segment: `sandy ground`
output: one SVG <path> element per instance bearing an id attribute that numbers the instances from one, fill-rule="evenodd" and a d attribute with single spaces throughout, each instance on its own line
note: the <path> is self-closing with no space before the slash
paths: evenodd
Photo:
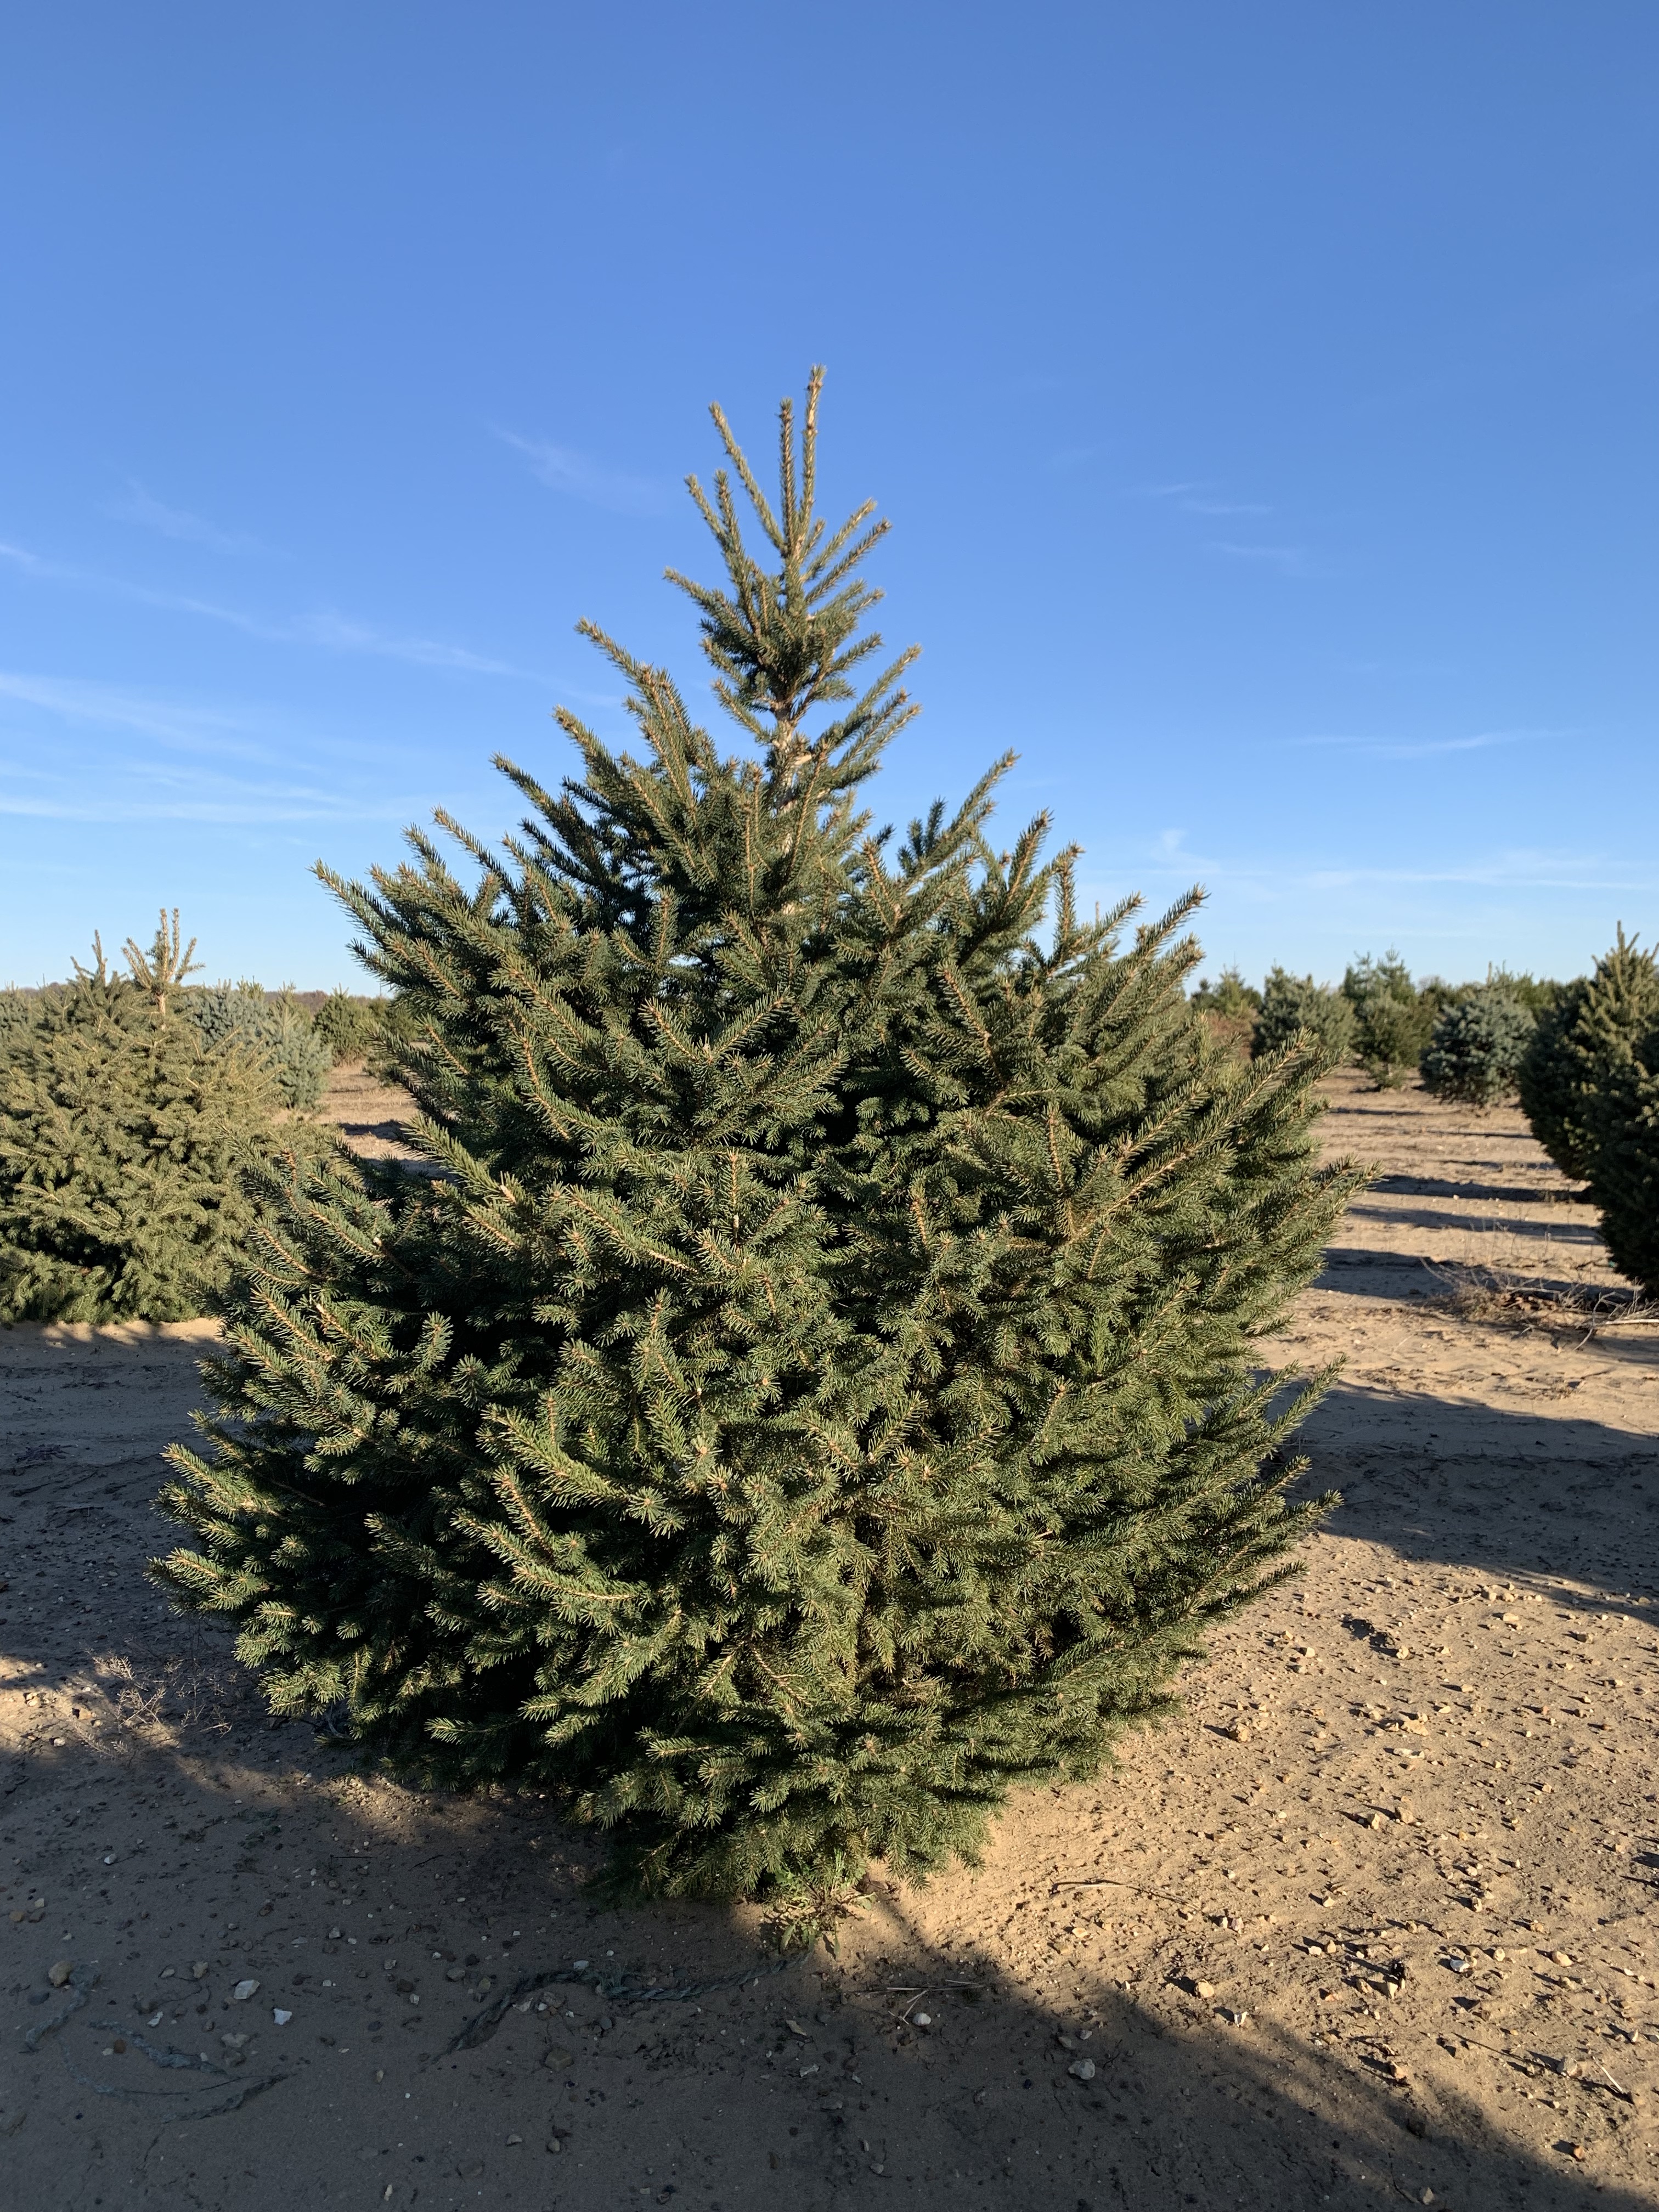
<path id="1" fill-rule="evenodd" d="M 1097 1785 L 1027 1796 L 1000 1822 L 986 1863 L 915 1891 L 877 1889 L 839 1947 L 778 1967 L 752 1915 L 682 1908 L 601 1911 L 582 1893 L 594 1846 L 559 1832 L 535 1800 L 451 1802 L 357 1778 L 343 1748 L 264 1721 L 216 1638 L 173 1617 L 140 1571 L 168 1535 L 149 1510 L 161 1443 L 185 1429 L 207 1327 L 0 1332 L 0 1928 L 8 2013 L 0 2099 L 9 2200 L 24 2207 L 246 2206 L 762 2207 L 1210 2208 L 1650 2206 L 1658 2196 L 1659 2014 L 1652 1910 L 1659 1852 L 1651 1705 L 1659 1700 L 1659 1327 L 1591 1310 L 1607 1275 L 1593 1224 L 1510 1113 L 1472 1117 L 1344 1079 L 1334 1087 L 1331 1142 L 1380 1164 L 1275 1358 L 1348 1365 L 1304 1434 L 1316 1481 L 1345 1495 L 1296 1582 L 1219 1636 L 1181 1723 L 1137 1741 Z M 365 1148 L 396 1150 L 396 1097 L 359 1084 L 334 1109 Z M 1519 1277 L 1530 1297 L 1487 1297 L 1480 1286 Z"/>

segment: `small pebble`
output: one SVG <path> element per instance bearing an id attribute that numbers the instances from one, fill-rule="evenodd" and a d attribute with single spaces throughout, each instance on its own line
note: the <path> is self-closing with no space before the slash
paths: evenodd
<path id="1" fill-rule="evenodd" d="M 1067 2069 L 1070 2075 L 1085 2082 L 1095 2078 L 1096 2068 L 1092 2060 L 1084 2057 L 1073 2061 Z"/>
<path id="2" fill-rule="evenodd" d="M 234 2002 L 248 2002 L 258 1992 L 260 1984 L 257 1978 L 245 1978 L 236 1983 L 231 1993 Z"/>
<path id="3" fill-rule="evenodd" d="M 70 1981 L 72 1969 L 69 1961 L 61 1960 L 53 1963 L 48 1970 L 47 1978 L 52 1987 L 61 1988 Z"/>
<path id="4" fill-rule="evenodd" d="M 294 2016 L 291 2010 L 274 2007 L 272 2014 L 274 2024 L 280 2027 L 289 2023 Z"/>
<path id="5" fill-rule="evenodd" d="M 1194 1994 L 1200 1999 L 1207 2001 L 1213 1998 L 1217 1993 L 1215 1985 L 1206 1981 L 1200 1980 L 1194 1984 Z"/>

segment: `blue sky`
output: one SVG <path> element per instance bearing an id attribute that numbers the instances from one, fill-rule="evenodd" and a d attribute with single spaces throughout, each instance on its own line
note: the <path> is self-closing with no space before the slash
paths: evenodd
<path id="1" fill-rule="evenodd" d="M 13 12 L 0 84 L 0 981 L 62 975 L 96 928 L 117 939 L 178 902 L 211 973 L 320 987 L 353 978 L 342 920 L 307 869 L 396 860 L 402 826 L 442 804 L 485 833 L 512 819 L 491 752 L 560 773 L 556 700 L 620 735 L 615 683 L 572 628 L 585 615 L 701 686 L 690 613 L 659 572 L 708 564 L 680 478 L 714 466 L 711 398 L 769 459 L 776 399 L 828 363 L 821 484 L 831 506 L 874 495 L 896 526 L 877 561 L 890 641 L 921 641 L 922 718 L 899 738 L 872 802 L 900 822 L 1012 746 L 1009 818 L 1048 807 L 1103 901 L 1139 887 L 1155 905 L 1202 880 L 1209 961 L 1338 974 L 1354 952 L 1396 944 L 1419 973 L 1577 972 L 1626 925 L 1659 930 L 1656 816 L 1659 15 L 1650 2 L 1099 6 L 447 5 L 64 5 Z"/>

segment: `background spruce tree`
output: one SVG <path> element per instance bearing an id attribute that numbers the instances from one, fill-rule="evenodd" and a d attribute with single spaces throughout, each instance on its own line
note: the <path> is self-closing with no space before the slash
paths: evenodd
<path id="1" fill-rule="evenodd" d="M 277 1097 L 264 1066 L 236 1054 L 210 1053 L 181 1005 L 191 948 L 180 949 L 176 914 L 146 953 L 128 940 L 129 977 L 112 976 L 97 941 L 92 969 L 78 969 L 75 981 L 23 999 L 24 1014 L 0 1038 L 0 1320 L 173 1321 L 200 1314 L 249 1235 L 253 1216 L 244 1172 L 302 1136 L 276 1130 Z"/>
<path id="2" fill-rule="evenodd" d="M 1537 1139 L 1563 1172 L 1582 1181 L 1592 1177 L 1599 1126 L 1605 1119 L 1599 1103 L 1609 1060 L 1621 1063 L 1659 1016 L 1659 966 L 1653 953 L 1626 939 L 1621 924 L 1613 947 L 1596 962 L 1593 975 L 1571 981 L 1538 1013 L 1535 1029 L 1516 1073 L 1520 1102 Z"/>
<path id="3" fill-rule="evenodd" d="M 420 1027 L 404 1062 L 434 1177 L 404 1179 L 343 1158 L 274 1180 L 257 1261 L 230 1297 L 204 1451 L 178 1449 L 165 1504 L 196 1536 L 155 1570 L 179 1599 L 231 1623 L 277 1711 L 337 1710 L 365 1747 L 438 1781 L 531 1784 L 616 1840 L 615 1880 L 653 1892 L 831 1893 L 878 1853 L 908 1869 L 973 1851 L 1011 1787 L 1095 1772 L 1123 1727 L 1158 1718 L 1207 1626 L 1271 1584 L 1322 1504 L 1288 1502 L 1287 1438 L 1312 1395 L 1259 1371 L 1254 1343 L 1309 1275 L 1356 1175 L 1313 1164 L 1317 1054 L 1303 1048 L 1245 1066 L 1210 1046 L 1184 993 L 1197 949 L 1178 933 L 1193 901 L 1123 941 L 1127 915 L 1079 916 L 1070 850 L 1043 860 L 1044 820 L 1000 850 L 988 836 L 995 769 L 951 816 L 939 805 L 896 847 L 860 805 L 884 745 L 914 711 L 865 619 L 876 597 L 860 567 L 883 530 L 866 505 L 831 533 L 815 512 L 817 375 L 797 441 L 786 404 L 775 507 L 715 410 L 729 465 L 759 520 L 763 559 L 744 545 L 730 477 L 690 488 L 723 558 L 717 585 L 687 580 L 720 705 L 754 750 L 723 756 L 665 673 L 587 628 L 625 682 L 643 751 L 616 753 L 563 712 L 583 772 L 556 793 L 502 761 L 527 810 L 520 832 L 492 852 L 441 816 L 477 873 L 462 880 L 422 832 L 403 867 L 337 890 L 362 930 L 359 953 Z"/>
<path id="4" fill-rule="evenodd" d="M 1654 1018 L 1632 1039 L 1618 1039 L 1606 1057 L 1594 1109 L 1594 1146 L 1589 1188 L 1600 1210 L 1602 1234 L 1613 1264 L 1650 1299 L 1659 1298 L 1659 1018 Z"/>
<path id="5" fill-rule="evenodd" d="M 319 1103 L 334 1056 L 329 1042 L 290 992 L 268 994 L 258 984 L 226 982 L 186 994 L 184 1010 L 197 1024 L 209 1049 L 234 1048 L 267 1065 L 284 1106 L 305 1111 Z"/>
<path id="6" fill-rule="evenodd" d="M 335 1065 L 368 1061 L 386 1049 L 399 1014 L 396 1002 L 389 998 L 369 998 L 336 988 L 313 1017 L 313 1029 Z M 398 1057 L 393 1050 L 394 1066 Z"/>
<path id="7" fill-rule="evenodd" d="M 1297 977 L 1277 965 L 1267 975 L 1255 1036 L 1255 1048 L 1259 1054 L 1282 1051 L 1302 1031 L 1314 1036 L 1333 1066 L 1347 1059 L 1353 1042 L 1354 1016 L 1352 1002 L 1340 990 L 1316 983 L 1311 975 Z"/>
<path id="8" fill-rule="evenodd" d="M 1430 1040 L 1437 1000 L 1420 995 L 1404 963 L 1392 948 L 1379 961 L 1366 954 L 1346 971 L 1341 990 L 1354 1012 L 1353 1053 L 1358 1062 L 1382 1088 L 1401 1088 L 1418 1068 L 1420 1057 Z"/>
<path id="9" fill-rule="evenodd" d="M 1596 963 L 1593 975 L 1569 985 L 1541 1016 L 1520 1071 L 1520 1098 L 1537 1137 L 1565 1171 L 1584 1178 L 1601 1212 L 1602 1234 L 1615 1266 L 1650 1296 L 1659 1296 L 1659 961 L 1626 937 L 1620 925 L 1614 946 Z"/>
<path id="10" fill-rule="evenodd" d="M 1214 984 L 1202 977 L 1189 996 L 1192 1006 L 1201 1016 L 1211 1037 L 1220 1047 L 1246 1059 L 1254 1052 L 1256 1026 L 1262 1003 L 1262 994 L 1244 981 L 1241 971 L 1235 966 L 1224 969 Z"/>
<path id="11" fill-rule="evenodd" d="M 1515 1094 L 1519 1067 L 1535 1029 L 1534 1015 L 1516 993 L 1510 978 L 1500 974 L 1449 999 L 1438 1013 L 1419 1066 L 1425 1087 L 1435 1096 L 1484 1107 Z"/>

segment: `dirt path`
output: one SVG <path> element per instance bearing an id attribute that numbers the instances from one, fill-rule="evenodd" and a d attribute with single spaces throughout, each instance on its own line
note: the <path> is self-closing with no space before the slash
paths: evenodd
<path id="1" fill-rule="evenodd" d="M 593 1855 L 525 1801 L 455 1804 L 356 1778 L 341 1749 L 262 1721 L 216 1638 L 172 1617 L 139 1572 L 167 1534 L 149 1511 L 160 1444 L 185 1428 L 207 1328 L 0 1332 L 0 1910 L 8 2011 L 0 2116 L 15 2201 L 33 2207 L 309 2205 L 774 2207 L 1211 2208 L 1652 2205 L 1659 2034 L 1653 1919 L 1659 1828 L 1651 1705 L 1659 1701 L 1659 1328 L 1621 1322 L 1595 1333 L 1580 1310 L 1609 1277 L 1589 1216 L 1510 1114 L 1465 1118 L 1345 1081 L 1334 1091 L 1332 1141 L 1381 1164 L 1275 1358 L 1348 1366 L 1304 1434 L 1316 1480 L 1346 1500 L 1308 1553 L 1308 1572 L 1221 1635 L 1180 1724 L 1131 1744 L 1115 1776 L 1016 1803 L 981 1869 L 872 1900 L 839 1950 L 774 1971 L 751 1916 L 679 1909 L 605 1913 L 580 1893 Z M 392 1149 L 396 1100 L 353 1096 L 338 1116 Z M 1468 1294 L 1482 1265 L 1529 1279 L 1533 1301 Z M 666 2001 L 605 1993 L 594 1982 L 726 1986 Z"/>

